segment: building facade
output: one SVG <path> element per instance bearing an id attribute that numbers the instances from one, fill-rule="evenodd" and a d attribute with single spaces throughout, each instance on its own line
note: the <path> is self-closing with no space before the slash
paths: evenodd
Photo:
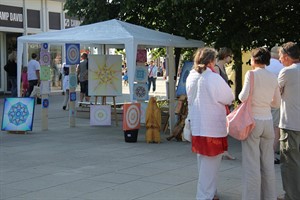
<path id="1" fill-rule="evenodd" d="M 80 25 L 79 21 L 66 16 L 63 8 L 65 0 L 1 0 L 0 5 L 0 93 L 10 93 L 10 86 L 7 80 L 7 76 L 4 67 L 7 61 L 8 55 L 14 51 L 17 51 L 17 39 L 19 36 L 28 35 L 68 28 Z M 51 56 L 52 60 L 51 67 L 53 81 L 52 85 L 56 84 L 58 71 L 61 64 L 62 46 L 50 46 Z M 36 52 L 39 56 L 40 44 L 27 44 L 22 63 L 25 67 L 32 52 Z"/>

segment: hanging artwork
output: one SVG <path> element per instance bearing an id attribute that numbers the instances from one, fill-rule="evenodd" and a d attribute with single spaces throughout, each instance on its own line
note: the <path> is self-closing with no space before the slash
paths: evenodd
<path id="1" fill-rule="evenodd" d="M 122 57 L 118 55 L 89 55 L 88 83 L 88 91 L 90 96 L 118 96 L 122 95 Z"/>
<path id="2" fill-rule="evenodd" d="M 136 66 L 136 69 L 134 79 L 135 82 L 147 82 L 148 80 L 148 68 L 145 66 Z"/>
<path id="3" fill-rule="evenodd" d="M 30 97 L 26 98 L 5 98 L 4 101 L 1 131 L 32 131 L 33 125 L 35 103 L 34 98 Z"/>
<path id="4" fill-rule="evenodd" d="M 50 67 L 48 66 L 41 66 L 40 69 L 40 80 L 45 81 L 51 80 L 50 79 L 51 75 Z"/>
<path id="5" fill-rule="evenodd" d="M 72 65 L 79 64 L 80 62 L 80 44 L 67 44 L 65 45 L 66 49 L 66 64 L 68 65 Z"/>
<path id="6" fill-rule="evenodd" d="M 40 65 L 42 66 L 46 66 L 50 65 L 50 63 L 51 57 L 49 52 L 47 51 L 41 51 L 40 54 Z"/>
<path id="7" fill-rule="evenodd" d="M 90 108 L 90 124 L 91 126 L 95 125 L 110 126 L 111 124 L 111 106 L 109 105 L 91 105 Z"/>
<path id="8" fill-rule="evenodd" d="M 41 51 L 48 51 L 48 43 L 42 43 L 41 46 Z"/>
<path id="9" fill-rule="evenodd" d="M 148 85 L 145 83 L 135 83 L 133 86 L 133 99 L 136 100 L 142 100 L 142 101 L 150 99 L 149 98 L 148 89 Z"/>
<path id="10" fill-rule="evenodd" d="M 140 127 L 140 115 L 141 117 L 140 110 L 140 103 L 132 103 L 130 104 L 124 104 L 123 109 L 123 130 L 132 130 L 139 129 Z"/>
<path id="11" fill-rule="evenodd" d="M 187 62 L 189 61 L 185 62 L 184 63 L 184 64 L 182 68 L 179 81 L 177 87 L 176 91 L 176 95 L 177 97 L 181 95 L 186 95 L 186 80 L 192 68 L 193 64 L 193 62 Z"/>
<path id="12" fill-rule="evenodd" d="M 147 62 L 147 51 L 144 49 L 137 49 L 137 53 L 136 62 L 143 62 L 143 63 Z"/>
<path id="13" fill-rule="evenodd" d="M 69 87 L 72 88 L 76 88 L 77 86 L 77 75 L 72 73 L 73 74 L 69 74 Z"/>
<path id="14" fill-rule="evenodd" d="M 148 104 L 147 102 L 141 102 L 141 118 L 140 122 L 144 124 L 146 120 L 146 112 Z"/>

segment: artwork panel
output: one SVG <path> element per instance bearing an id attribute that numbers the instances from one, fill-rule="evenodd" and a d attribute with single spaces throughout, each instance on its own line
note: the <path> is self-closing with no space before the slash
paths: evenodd
<path id="1" fill-rule="evenodd" d="M 41 51 L 40 54 L 40 65 L 45 66 L 46 66 L 50 65 L 51 56 L 49 52 L 47 51 Z"/>
<path id="2" fill-rule="evenodd" d="M 111 124 L 111 106 L 109 105 L 91 105 L 90 108 L 90 125 L 93 126 L 110 126 Z"/>
<path id="3" fill-rule="evenodd" d="M 1 130 L 4 131 L 32 131 L 33 125 L 34 114 L 35 102 L 35 98 L 29 97 L 23 97 L 21 98 L 5 98 L 4 101 L 3 111 L 2 122 Z"/>
<path id="4" fill-rule="evenodd" d="M 141 102 L 141 117 L 140 122 L 144 124 L 145 124 L 146 120 L 146 112 L 148 104 L 149 103 L 143 102 Z"/>
<path id="5" fill-rule="evenodd" d="M 129 104 L 124 104 L 123 107 L 123 130 L 132 130 L 139 129 L 140 127 L 140 120 L 141 112 L 140 103 L 133 103 Z"/>
<path id="6" fill-rule="evenodd" d="M 88 84 L 88 90 L 90 96 L 122 96 L 122 57 L 119 55 L 89 55 L 89 61 Z"/>
<path id="7" fill-rule="evenodd" d="M 186 80 L 192 68 L 193 64 L 193 62 L 184 62 L 184 65 L 183 65 L 179 80 L 176 91 L 176 95 L 177 97 L 181 95 L 186 95 Z"/>
<path id="8" fill-rule="evenodd" d="M 77 86 L 77 75 L 72 73 L 73 74 L 69 74 L 69 88 L 76 88 Z"/>
<path id="9" fill-rule="evenodd" d="M 147 82 L 148 80 L 148 68 L 145 66 L 136 66 L 135 74 L 134 79 L 135 82 Z"/>
<path id="10" fill-rule="evenodd" d="M 145 83 L 135 83 L 133 86 L 133 99 L 139 101 L 144 101 L 149 99 L 148 85 Z"/>
<path id="11" fill-rule="evenodd" d="M 79 64 L 80 62 L 80 44 L 67 44 L 65 45 L 66 49 L 66 64 L 68 65 L 72 65 Z"/>
<path id="12" fill-rule="evenodd" d="M 44 51 L 48 51 L 48 47 L 49 47 L 48 43 L 42 43 L 41 46 L 41 50 Z"/>
<path id="13" fill-rule="evenodd" d="M 143 62 L 143 63 L 147 62 L 147 51 L 144 49 L 137 49 L 136 63 L 137 62 Z"/>
<path id="14" fill-rule="evenodd" d="M 50 80 L 51 76 L 51 74 L 50 67 L 48 66 L 41 66 L 40 69 L 40 80 L 45 81 L 46 81 Z"/>

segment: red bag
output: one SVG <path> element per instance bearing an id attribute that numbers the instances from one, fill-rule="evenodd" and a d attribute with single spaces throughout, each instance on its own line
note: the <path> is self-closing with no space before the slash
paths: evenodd
<path id="1" fill-rule="evenodd" d="M 251 105 L 253 89 L 254 80 L 254 76 L 252 71 L 250 71 L 250 91 L 247 100 L 242 103 L 229 114 L 226 119 L 227 131 L 229 135 L 238 140 L 246 140 L 249 135 L 254 128 L 255 126 L 255 122 L 252 115 L 252 109 Z"/>

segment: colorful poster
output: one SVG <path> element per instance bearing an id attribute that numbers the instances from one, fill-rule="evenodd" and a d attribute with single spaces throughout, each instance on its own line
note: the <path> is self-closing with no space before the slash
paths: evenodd
<path id="1" fill-rule="evenodd" d="M 149 99 L 148 86 L 146 83 L 135 83 L 133 86 L 133 99 L 135 100 L 139 100 L 137 101 L 141 100 L 142 101 L 147 100 Z"/>
<path id="2" fill-rule="evenodd" d="M 102 126 L 110 126 L 111 124 L 111 106 L 109 105 L 90 105 L 90 125 L 93 126 L 97 125 Z"/>
<path id="3" fill-rule="evenodd" d="M 136 66 L 136 69 L 134 79 L 135 82 L 147 82 L 148 80 L 148 70 L 147 66 Z"/>
<path id="4" fill-rule="evenodd" d="M 176 91 L 176 95 L 177 97 L 181 95 L 186 95 L 186 80 L 192 68 L 193 64 L 193 62 L 190 62 L 186 61 L 183 66 L 182 69 Z"/>
<path id="5" fill-rule="evenodd" d="M 132 103 L 130 104 L 124 104 L 123 107 L 123 130 L 130 130 L 139 129 L 140 127 L 140 115 L 141 117 L 140 110 L 140 103 Z"/>
<path id="6" fill-rule="evenodd" d="M 70 74 L 69 75 L 69 88 L 76 88 L 77 86 L 77 75 L 72 73 Z"/>
<path id="7" fill-rule="evenodd" d="M 43 66 L 49 66 L 50 64 L 51 57 L 49 52 L 47 51 L 41 51 L 40 54 L 40 65 Z"/>
<path id="8" fill-rule="evenodd" d="M 80 62 L 80 44 L 67 44 L 65 45 L 66 49 L 66 64 L 68 65 L 72 65 L 79 64 Z"/>
<path id="9" fill-rule="evenodd" d="M 5 98 L 4 101 L 1 131 L 32 131 L 33 125 L 34 113 L 35 103 L 34 98 L 28 97 L 30 98 Z"/>
<path id="10" fill-rule="evenodd" d="M 45 81 L 51 80 L 50 79 L 51 75 L 50 67 L 48 66 L 41 66 L 40 69 L 40 80 Z"/>
<path id="11" fill-rule="evenodd" d="M 41 51 L 48 51 L 48 43 L 42 43 L 41 46 Z"/>
<path id="12" fill-rule="evenodd" d="M 143 63 L 147 62 L 147 51 L 144 49 L 137 49 L 137 53 L 136 62 L 143 62 Z"/>
<path id="13" fill-rule="evenodd" d="M 118 96 L 122 95 L 122 57 L 119 55 L 89 55 L 89 60 L 88 83 L 88 90 L 90 96 Z"/>

